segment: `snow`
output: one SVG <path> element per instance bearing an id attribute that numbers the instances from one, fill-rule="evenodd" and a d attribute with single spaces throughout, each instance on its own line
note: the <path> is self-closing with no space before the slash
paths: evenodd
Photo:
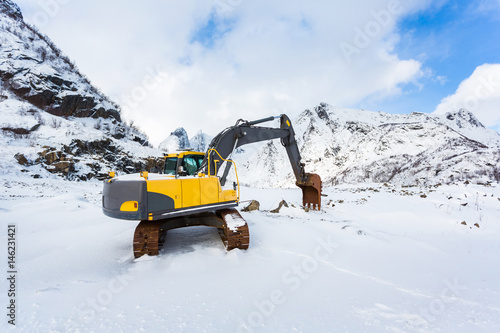
<path id="1" fill-rule="evenodd" d="M 431 187 L 406 187 L 376 184 L 348 185 L 325 188 L 321 211 L 306 212 L 300 208 L 301 189 L 266 189 L 242 188 L 242 200 L 258 199 L 262 210 L 241 214 L 250 226 L 250 249 L 226 252 L 215 228 L 193 227 L 169 231 L 161 256 L 132 259 L 132 236 L 137 223 L 108 218 L 101 213 L 101 182 L 71 182 L 58 179 L 37 179 L 3 176 L 0 197 L 0 215 L 4 226 L 0 231 L 2 243 L 6 240 L 6 224 L 17 224 L 18 306 L 16 329 L 25 332 L 108 332 L 112 331 L 183 332 L 323 332 L 327 331 L 450 332 L 497 332 L 500 326 L 500 186 L 454 185 Z M 269 213 L 283 199 L 290 203 L 277 214 Z M 7 304 L 5 278 L 1 284 L 3 304 Z M 14 331 L 4 318 L 0 331 Z"/>
<path id="2" fill-rule="evenodd" d="M 230 214 L 225 215 L 225 219 L 227 226 L 230 230 L 237 231 L 237 228 L 245 225 L 246 221 L 242 218 L 241 218 L 235 214 L 234 215 Z"/>

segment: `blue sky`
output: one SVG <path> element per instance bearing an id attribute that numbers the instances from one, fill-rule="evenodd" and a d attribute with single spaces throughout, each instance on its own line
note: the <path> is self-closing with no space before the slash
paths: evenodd
<path id="1" fill-rule="evenodd" d="M 421 61 L 425 70 L 430 72 L 429 76 L 421 78 L 418 85 L 410 84 L 406 86 L 406 93 L 381 101 L 375 101 L 365 100 L 352 106 L 381 110 L 392 113 L 398 113 L 406 111 L 432 112 L 444 97 L 453 94 L 461 82 L 470 76 L 478 66 L 488 63 L 500 63 L 500 6 L 495 7 L 494 2 L 474 1 L 448 1 L 441 5 L 434 5 L 416 14 L 405 17 L 398 22 L 397 30 L 400 35 L 400 40 L 397 44 L 394 52 L 404 59 L 417 59 Z"/>
<path id="2" fill-rule="evenodd" d="M 466 105 L 488 127 L 500 130 L 500 42 L 500 0 L 354 0 L 347 2 L 320 0 L 309 2 L 297 0 L 195 0 L 183 2 L 171 0 L 149 0 L 148 5 L 132 0 L 113 0 L 101 1 L 23 0 L 18 2 L 27 21 L 35 25 L 55 42 L 99 88 L 122 106 L 122 115 L 147 132 L 153 143 L 158 143 L 178 127 L 184 127 L 191 136 L 200 130 L 213 135 L 239 118 L 256 119 L 285 112 L 293 118 L 305 109 L 323 102 L 336 106 L 395 113 L 451 111 Z M 370 34 L 361 42 L 358 31 Z M 346 45 L 354 52 L 346 55 Z"/>

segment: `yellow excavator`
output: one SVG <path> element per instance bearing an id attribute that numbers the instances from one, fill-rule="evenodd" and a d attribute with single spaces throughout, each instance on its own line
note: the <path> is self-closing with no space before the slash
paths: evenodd
<path id="1" fill-rule="evenodd" d="M 321 209 L 321 180 L 319 175 L 305 172 L 290 119 L 285 114 L 275 117 L 270 117 L 254 121 L 238 120 L 235 125 L 227 128 L 214 137 L 205 153 L 186 150 L 178 153 L 166 154 L 162 173 L 152 173 L 144 172 L 117 177 L 110 172 L 111 179 L 104 181 L 102 206 L 104 214 L 114 218 L 141 221 L 134 232 L 133 247 L 135 259 L 144 255 L 158 255 L 163 245 L 167 231 L 176 228 L 201 225 L 216 227 L 227 250 L 249 248 L 249 227 L 236 208 L 240 199 L 240 187 L 235 163 L 229 158 L 236 149 L 246 144 L 275 139 L 280 139 L 287 152 L 296 179 L 296 183 L 303 191 L 303 205 L 311 209 Z M 280 128 L 256 126 L 280 118 Z M 228 187 L 226 183 L 231 167 L 234 167 L 236 181 Z"/>

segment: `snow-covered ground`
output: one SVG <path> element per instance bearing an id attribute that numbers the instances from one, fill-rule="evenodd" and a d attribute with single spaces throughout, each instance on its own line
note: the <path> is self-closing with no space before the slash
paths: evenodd
<path id="1" fill-rule="evenodd" d="M 137 223 L 111 219 L 101 213 L 101 183 L 23 178 L 16 180 L 3 180 L 0 195 L 1 243 L 6 244 L 8 223 L 17 226 L 17 330 L 27 332 L 368 332 L 499 332 L 500 325 L 500 186 L 456 185 L 421 188 L 406 188 L 380 185 L 346 186 L 325 189 L 322 211 L 306 212 L 300 208 L 301 194 L 299 189 L 242 189 L 242 200 L 258 199 L 262 210 L 241 214 L 249 222 L 251 241 L 248 251 L 236 250 L 226 253 L 216 230 L 208 227 L 194 227 L 170 231 L 161 256 L 132 259 L 132 236 Z M 2 307 L 6 313 L 8 284 L 5 278 L 1 282 Z M 264 211 L 276 208 L 283 198 L 291 205 L 277 214 Z M 0 331 L 13 331 L 4 313 Z M 2 265 L 7 272 L 7 256 L 4 244 Z"/>

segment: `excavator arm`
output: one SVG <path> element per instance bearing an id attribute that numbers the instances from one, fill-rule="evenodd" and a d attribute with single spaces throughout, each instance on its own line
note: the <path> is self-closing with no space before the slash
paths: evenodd
<path id="1" fill-rule="evenodd" d="M 302 189 L 303 193 L 303 205 L 313 209 L 320 209 L 321 205 L 321 180 L 319 175 L 305 172 L 304 165 L 301 161 L 301 156 L 296 142 L 295 135 L 290 119 L 285 114 L 275 117 L 270 117 L 254 121 L 238 120 L 235 125 L 227 128 L 221 132 L 211 141 L 199 171 L 214 176 L 218 174 L 217 162 L 218 158 L 227 159 L 237 148 L 247 144 L 276 139 L 280 139 L 282 144 L 285 148 L 296 179 L 296 185 Z M 262 123 L 271 121 L 276 119 L 280 119 L 280 127 L 276 128 L 255 126 Z M 225 184 L 232 163 L 226 163 L 226 166 L 220 178 L 221 185 Z"/>

